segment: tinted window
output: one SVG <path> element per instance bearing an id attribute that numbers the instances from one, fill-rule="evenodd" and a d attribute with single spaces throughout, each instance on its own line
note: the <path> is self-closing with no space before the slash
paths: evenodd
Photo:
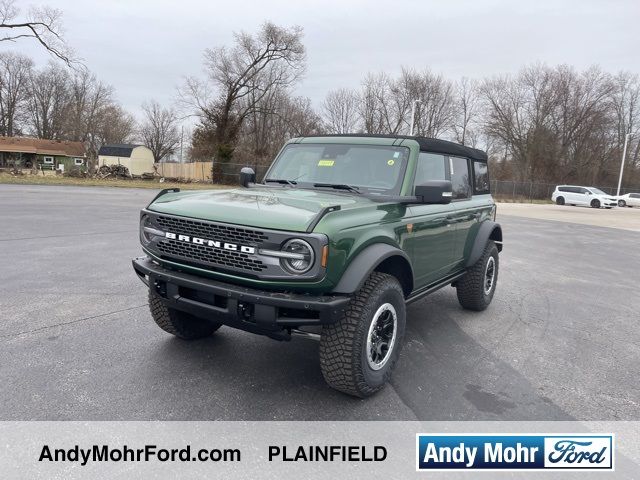
<path id="1" fill-rule="evenodd" d="M 421 152 L 419 155 L 416 170 L 414 185 L 419 185 L 431 180 L 446 180 L 445 158 L 443 155 Z"/>
<path id="2" fill-rule="evenodd" d="M 567 187 L 558 187 L 558 191 L 565 192 L 570 192 L 570 189 Z"/>
<path id="3" fill-rule="evenodd" d="M 632 193 L 631 195 L 630 193 L 630 198 L 640 198 L 640 194 L 638 194 Z"/>
<path id="4" fill-rule="evenodd" d="M 485 193 L 489 193 L 490 188 L 488 170 L 488 166 L 486 163 L 474 161 L 473 163 L 474 173 L 474 180 L 475 192 L 480 194 Z"/>
<path id="5" fill-rule="evenodd" d="M 449 157 L 450 177 L 452 183 L 453 199 L 463 199 L 471 197 L 471 186 L 468 161 L 467 159 L 458 157 Z"/>

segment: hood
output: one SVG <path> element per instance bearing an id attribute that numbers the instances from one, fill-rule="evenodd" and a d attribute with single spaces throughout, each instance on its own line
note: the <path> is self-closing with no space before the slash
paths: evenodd
<path id="1" fill-rule="evenodd" d="M 256 187 L 247 189 L 243 188 L 229 190 L 189 191 L 165 194 L 150 205 L 149 209 L 155 212 L 219 222 L 270 229 L 304 232 L 319 212 L 326 207 L 340 205 L 342 210 L 367 205 L 373 205 L 373 201 L 361 196 L 286 187 Z"/>

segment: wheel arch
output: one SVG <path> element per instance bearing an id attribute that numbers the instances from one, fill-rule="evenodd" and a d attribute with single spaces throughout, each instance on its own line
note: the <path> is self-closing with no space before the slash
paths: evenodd
<path id="1" fill-rule="evenodd" d="M 413 271 L 409 257 L 404 251 L 391 245 L 383 243 L 376 243 L 365 248 L 352 260 L 334 289 L 332 293 L 351 294 L 359 290 L 372 272 L 376 271 L 394 276 L 399 282 L 402 287 L 405 297 L 408 297 L 413 290 L 414 280 Z"/>
<path id="2" fill-rule="evenodd" d="M 501 252 L 503 247 L 503 235 L 501 225 L 490 220 L 486 220 L 481 224 L 477 234 L 470 254 L 464 266 L 468 268 L 475 264 L 481 257 L 486 245 L 489 240 L 493 240 L 495 242 L 499 252 Z"/>

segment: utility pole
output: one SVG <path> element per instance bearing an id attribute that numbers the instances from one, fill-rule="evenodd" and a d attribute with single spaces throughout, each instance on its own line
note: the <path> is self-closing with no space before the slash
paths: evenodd
<path id="1" fill-rule="evenodd" d="M 421 100 L 413 100 L 412 105 L 411 117 L 410 128 L 410 136 L 413 136 L 414 126 L 415 115 L 416 105 L 418 103 L 422 103 Z"/>
<path id="2" fill-rule="evenodd" d="M 623 149 L 623 153 L 621 163 L 620 172 L 617 190 L 616 196 L 620 195 L 621 186 L 623 175 L 624 167 L 626 159 L 626 153 L 629 139 L 631 135 L 631 133 L 627 133 L 625 136 L 625 140 Z"/>

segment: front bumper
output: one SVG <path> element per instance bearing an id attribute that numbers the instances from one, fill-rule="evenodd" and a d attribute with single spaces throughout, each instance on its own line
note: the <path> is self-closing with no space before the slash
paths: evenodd
<path id="1" fill-rule="evenodd" d="M 350 297 L 336 295 L 316 296 L 253 289 L 204 278 L 164 268 L 146 257 L 139 257 L 132 261 L 134 270 L 141 280 L 155 293 L 160 296 L 169 307 L 190 313 L 198 317 L 214 320 L 229 326 L 279 339 L 288 339 L 291 329 L 301 326 L 332 324 L 342 315 Z"/>

